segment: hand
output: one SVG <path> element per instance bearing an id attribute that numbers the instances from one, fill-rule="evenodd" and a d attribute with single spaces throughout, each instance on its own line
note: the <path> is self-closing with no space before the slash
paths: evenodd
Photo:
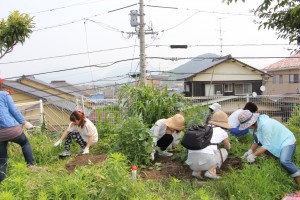
<path id="1" fill-rule="evenodd" d="M 33 127 L 33 126 L 30 122 L 26 121 L 24 125 L 26 129 L 32 129 Z"/>
<path id="2" fill-rule="evenodd" d="M 257 157 L 252 154 L 251 154 L 247 156 L 247 162 L 250 163 L 251 163 L 255 162 L 255 158 Z"/>
<path id="3" fill-rule="evenodd" d="M 248 158 L 246 157 L 252 154 L 254 152 L 252 151 L 254 150 L 250 149 L 245 153 L 244 154 L 241 158 L 244 159 Z"/>
<path id="4" fill-rule="evenodd" d="M 81 153 L 84 154 L 89 154 L 89 148 L 85 148 L 83 152 Z"/>
<path id="5" fill-rule="evenodd" d="M 57 140 L 59 141 L 55 142 L 53 146 L 56 147 L 60 145 L 61 145 L 62 141 L 61 140 Z"/>

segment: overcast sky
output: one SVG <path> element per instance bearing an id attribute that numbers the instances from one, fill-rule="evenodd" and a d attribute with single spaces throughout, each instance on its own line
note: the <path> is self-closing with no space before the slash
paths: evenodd
<path id="1" fill-rule="evenodd" d="M 139 45 L 139 40 L 136 34 L 128 34 L 136 31 L 130 24 L 130 18 L 129 14 L 131 10 L 139 10 L 139 0 L 53 0 L 49 1 L 33 0 L 20 1 L 14 0 L 0 0 L 0 18 L 6 19 L 11 11 L 18 10 L 22 13 L 27 13 L 34 17 L 35 26 L 34 31 L 30 37 L 23 45 L 17 45 L 13 51 L 0 60 L 0 76 L 8 79 L 24 75 L 41 74 L 35 77 L 48 82 L 55 80 L 65 80 L 70 83 L 86 83 L 93 82 L 97 84 L 105 79 L 107 83 L 128 80 L 126 74 L 130 73 L 139 72 L 139 60 L 131 60 L 139 57 L 140 52 Z M 170 70 L 190 60 L 186 59 L 175 61 L 165 59 L 170 57 L 185 58 L 194 57 L 207 53 L 212 53 L 225 56 L 229 54 L 247 64 L 260 69 L 290 55 L 289 49 L 295 46 L 289 46 L 287 40 L 277 39 L 277 36 L 273 30 L 258 30 L 258 25 L 253 23 L 254 17 L 250 10 L 257 7 L 263 0 L 246 0 L 246 3 L 240 3 L 228 5 L 219 0 L 144 0 L 146 29 L 152 28 L 156 34 L 146 34 L 146 57 L 159 57 L 160 59 L 147 59 L 147 71 L 163 71 Z M 186 49 L 169 49 L 171 44 L 184 44 L 190 46 Z M 273 59 L 263 59 L 258 57 L 276 57 Z M 101 67 L 88 67 L 95 64 Z"/>

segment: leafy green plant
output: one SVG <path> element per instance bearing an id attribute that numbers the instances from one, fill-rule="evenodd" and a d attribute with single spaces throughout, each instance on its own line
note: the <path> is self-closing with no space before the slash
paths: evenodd
<path id="1" fill-rule="evenodd" d="M 114 145 L 115 143 L 114 150 L 120 152 L 127 156 L 128 160 L 133 164 L 143 164 L 150 165 L 150 155 L 152 151 L 152 143 L 153 145 L 152 139 L 150 136 L 150 131 L 147 126 L 143 124 L 141 117 L 130 117 L 124 120 L 116 129 L 114 137 Z"/>
<path id="2" fill-rule="evenodd" d="M 148 87 L 149 86 L 134 87 L 126 85 L 122 87 L 119 91 L 119 102 L 125 109 L 126 114 L 130 117 L 135 116 L 142 116 L 143 122 L 149 126 L 149 127 L 153 125 L 158 119 L 167 118 L 173 115 L 182 109 L 182 106 L 184 106 L 184 97 L 179 94 L 175 94 L 171 95 L 168 93 L 167 86 L 163 89 L 157 89 L 152 83 L 152 86 Z"/>
<path id="3" fill-rule="evenodd" d="M 289 125 L 299 127 L 300 125 L 300 106 L 294 106 L 294 108 L 292 112 L 291 116 L 288 121 L 288 123 Z"/>
<path id="4" fill-rule="evenodd" d="M 204 124 L 209 113 L 209 112 L 208 108 L 200 105 L 192 105 L 194 106 L 189 106 L 184 110 L 183 111 L 186 123 L 186 128 L 188 128 L 196 124 Z"/>

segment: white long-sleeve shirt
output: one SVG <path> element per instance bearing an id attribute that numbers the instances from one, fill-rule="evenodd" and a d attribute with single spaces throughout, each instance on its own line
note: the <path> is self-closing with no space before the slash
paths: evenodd
<path id="1" fill-rule="evenodd" d="M 153 133 L 150 135 L 153 139 L 154 144 L 155 142 L 155 146 L 157 145 L 157 141 L 165 135 L 167 130 L 167 127 L 165 123 L 166 119 L 159 119 L 155 124 L 150 130 Z M 169 145 L 168 149 L 173 148 L 179 144 L 180 142 L 181 132 L 177 133 L 175 130 L 172 134 L 173 138 L 174 138 L 172 143 Z"/>

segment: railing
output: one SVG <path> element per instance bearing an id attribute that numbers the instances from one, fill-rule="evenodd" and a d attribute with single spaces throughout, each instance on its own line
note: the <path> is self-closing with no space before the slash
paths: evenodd
<path id="1" fill-rule="evenodd" d="M 115 117 L 121 117 L 124 113 L 117 104 L 117 99 L 99 99 L 86 102 L 88 101 L 82 99 L 80 100 L 65 100 L 46 102 L 44 104 L 40 101 L 22 104 L 17 105 L 27 120 L 37 126 L 42 122 L 44 122 L 48 130 L 51 131 L 61 132 L 69 125 L 69 116 L 73 110 L 79 109 L 83 109 L 88 118 L 95 123 L 106 123 L 111 124 L 115 123 Z M 267 96 L 258 96 L 254 97 L 250 96 L 221 96 L 199 97 L 188 97 L 187 100 L 194 104 L 199 104 L 203 106 L 207 106 L 213 103 L 218 102 L 221 106 L 223 111 L 229 115 L 236 110 L 244 107 L 245 104 L 250 101 L 254 103 L 258 106 L 258 113 L 265 114 L 281 122 L 287 123 L 296 107 L 300 105 L 300 96 L 296 95 L 274 96 L 269 95 Z M 88 106 L 84 106 L 87 104 L 88 102 Z"/>

